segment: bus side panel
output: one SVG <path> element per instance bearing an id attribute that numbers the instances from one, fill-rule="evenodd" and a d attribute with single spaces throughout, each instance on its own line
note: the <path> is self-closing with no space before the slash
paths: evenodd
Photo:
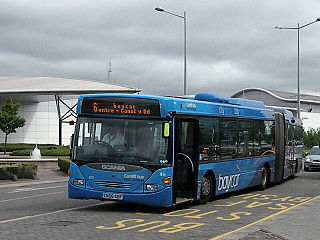
<path id="1" fill-rule="evenodd" d="M 275 183 L 279 183 L 283 178 L 284 167 L 285 147 L 284 141 L 285 137 L 285 133 L 284 128 L 285 124 L 284 115 L 281 113 L 275 113 L 275 148 L 276 152 L 275 167 Z"/>
<path id="2" fill-rule="evenodd" d="M 251 159 L 235 160 L 199 165 L 198 183 L 201 187 L 201 180 L 204 174 L 208 171 L 212 170 L 215 176 L 215 183 L 216 181 L 215 191 L 216 195 L 218 195 L 250 187 L 259 185 L 261 182 L 261 170 L 265 163 L 268 163 L 270 168 L 270 182 L 274 181 L 274 168 L 275 156 L 264 156 L 266 157 L 250 158 Z M 200 191 L 198 188 L 198 193 Z"/>

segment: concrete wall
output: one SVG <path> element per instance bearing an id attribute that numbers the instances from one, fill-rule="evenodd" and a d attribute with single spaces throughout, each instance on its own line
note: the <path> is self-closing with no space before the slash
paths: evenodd
<path id="1" fill-rule="evenodd" d="M 25 127 L 16 129 L 17 133 L 13 133 L 9 135 L 8 140 L 9 143 L 38 143 L 44 144 L 48 143 L 53 144 L 59 144 L 59 120 L 55 101 L 50 102 L 32 103 L 20 103 L 21 105 L 19 109 L 19 115 L 26 120 Z M 74 130 L 74 127 L 64 123 L 63 126 L 62 141 L 63 145 L 69 145 L 70 137 Z M 77 100 L 69 100 L 65 101 L 69 106 L 75 104 Z M 0 142 L 4 142 L 4 133 L 0 131 Z M 65 106 L 61 105 L 62 114 L 64 114 L 66 110 Z M 69 118 L 68 121 L 73 120 L 75 121 L 77 119 Z"/>
<path id="2" fill-rule="evenodd" d="M 243 98 L 252 100 L 261 101 L 265 103 L 265 105 L 272 106 L 277 106 L 291 108 L 297 108 L 297 103 L 295 102 L 291 102 L 283 101 L 263 91 L 251 90 L 252 91 L 245 92 L 240 93 L 237 97 L 238 98 Z M 301 102 L 301 111 L 300 113 L 304 128 L 307 130 L 310 128 L 312 128 L 316 129 L 320 128 L 320 104 L 304 103 Z M 312 106 L 312 112 L 307 112 Z M 296 114 L 296 111 L 292 113 Z"/>
<path id="3" fill-rule="evenodd" d="M 320 128 L 320 113 L 316 113 L 302 112 L 299 114 L 301 115 L 301 119 L 303 123 L 304 129 L 307 130 L 310 128 L 316 129 Z"/>
<path id="4" fill-rule="evenodd" d="M 265 92 L 261 91 L 251 91 L 243 93 L 242 93 L 236 97 L 241 98 L 243 98 L 252 100 L 261 101 L 265 103 L 265 105 L 271 106 L 275 106 L 292 108 L 296 108 L 297 106 L 298 105 L 294 102 L 286 102 L 279 99 Z"/>

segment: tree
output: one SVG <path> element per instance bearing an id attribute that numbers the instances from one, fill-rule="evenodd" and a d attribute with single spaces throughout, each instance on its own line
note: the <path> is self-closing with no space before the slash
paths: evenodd
<path id="1" fill-rule="evenodd" d="M 318 147 L 320 140 L 320 128 L 316 129 L 311 128 L 306 132 L 304 134 L 304 144 L 308 149 L 312 148 L 312 147 L 317 145 Z"/>
<path id="2" fill-rule="evenodd" d="M 0 130 L 4 132 L 5 134 L 5 141 L 4 154 L 6 154 L 7 143 L 8 135 L 12 133 L 16 133 L 16 129 L 25 125 L 25 119 L 21 118 L 18 114 L 18 110 L 21 104 L 17 103 L 13 103 L 12 98 L 10 97 L 6 99 L 6 100 L 2 105 L 0 112 Z"/>

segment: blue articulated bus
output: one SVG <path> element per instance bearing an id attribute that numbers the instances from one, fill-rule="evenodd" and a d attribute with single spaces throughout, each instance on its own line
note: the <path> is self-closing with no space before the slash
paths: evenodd
<path id="1" fill-rule="evenodd" d="M 266 108 L 262 102 L 242 99 L 221 97 L 210 94 L 198 94 L 191 98 L 166 97 L 116 94 L 106 95 L 84 95 L 79 97 L 77 108 L 78 119 L 72 141 L 68 188 L 69 199 L 93 199 L 119 201 L 165 207 L 188 201 L 196 201 L 203 203 L 213 200 L 216 195 L 256 186 L 263 190 L 271 183 L 278 183 L 300 171 L 301 167 L 301 159 L 297 157 L 296 146 L 301 145 L 303 133 L 300 120 L 293 117 L 292 113 L 286 110 Z"/>

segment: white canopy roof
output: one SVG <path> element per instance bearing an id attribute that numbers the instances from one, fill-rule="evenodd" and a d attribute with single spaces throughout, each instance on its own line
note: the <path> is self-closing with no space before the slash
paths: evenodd
<path id="1" fill-rule="evenodd" d="M 75 98 L 74 94 L 75 95 L 87 94 L 102 93 L 137 93 L 141 90 L 113 84 L 107 84 L 100 82 L 85 80 L 63 78 L 41 77 L 0 77 L 0 101 L 5 99 L 10 96 L 16 101 L 32 102 L 53 101 L 54 99 L 54 95 L 59 95 L 66 99 Z"/>

